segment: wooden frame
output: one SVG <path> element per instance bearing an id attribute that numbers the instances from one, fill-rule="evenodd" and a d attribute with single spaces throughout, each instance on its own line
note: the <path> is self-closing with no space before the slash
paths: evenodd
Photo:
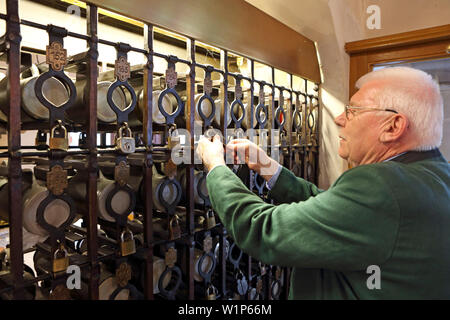
<path id="1" fill-rule="evenodd" d="M 371 71 L 375 65 L 384 63 L 410 61 L 429 60 L 450 57 L 450 53 L 449 49 L 450 43 L 450 24 L 441 26 L 385 36 L 364 40 L 346 43 L 345 50 L 350 56 L 349 98 L 356 92 L 355 84 L 358 79 L 365 74 Z"/>
<path id="2" fill-rule="evenodd" d="M 297 75 L 316 83 L 321 83 L 319 65 L 315 45 L 313 41 L 307 38 L 243 0 L 212 1 L 208 0 L 187 0 L 183 1 L 175 0 L 130 0 L 126 1 L 110 0 L 88 0 L 88 2 L 110 11 L 122 14 L 144 22 L 149 23 L 197 40 L 206 43 L 222 48 L 272 66 L 283 71 Z"/>

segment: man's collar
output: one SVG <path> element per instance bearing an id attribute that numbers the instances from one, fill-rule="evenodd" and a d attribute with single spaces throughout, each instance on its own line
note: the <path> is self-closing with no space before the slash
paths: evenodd
<path id="1" fill-rule="evenodd" d="M 404 152 L 399 154 L 398 154 L 387 159 L 382 161 L 382 162 L 386 162 L 394 159 L 406 153 L 407 151 Z"/>
<path id="2" fill-rule="evenodd" d="M 393 157 L 385 161 L 392 161 L 404 163 L 409 163 L 423 160 L 436 157 L 440 157 L 442 155 L 441 154 L 438 148 L 427 151 L 408 151 Z"/>

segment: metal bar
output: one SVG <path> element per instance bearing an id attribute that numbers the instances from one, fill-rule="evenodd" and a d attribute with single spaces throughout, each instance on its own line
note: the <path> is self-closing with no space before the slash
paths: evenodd
<path id="1" fill-rule="evenodd" d="M 169 56 L 164 54 L 159 53 L 152 51 L 154 52 L 149 52 L 150 55 L 165 59 L 167 60 Z"/>
<path id="2" fill-rule="evenodd" d="M 246 80 L 250 82 L 252 81 L 252 78 L 250 78 L 238 73 L 234 73 L 228 72 L 228 75 L 234 77 L 236 79 L 238 78 Z M 253 61 L 252 59 L 251 61 Z"/>
<path id="3" fill-rule="evenodd" d="M 144 294 L 146 299 L 153 299 L 153 244 L 153 225 L 152 220 L 153 202 L 152 179 L 152 169 L 153 165 L 152 150 L 152 113 L 153 107 L 152 91 L 153 93 L 153 71 L 154 65 L 152 51 L 153 53 L 154 30 L 152 25 L 145 24 L 144 27 L 144 42 L 145 50 L 149 53 L 147 56 L 148 61 L 144 69 L 144 78 L 143 83 L 144 101 L 145 105 L 143 115 L 143 138 L 146 148 L 144 166 L 144 192 L 146 196 L 144 201 L 144 234 L 145 266 L 144 272 L 145 276 Z"/>
<path id="4" fill-rule="evenodd" d="M 255 135 L 255 130 L 253 130 L 254 126 L 254 114 L 255 110 L 254 101 L 254 61 L 252 58 L 250 61 L 251 80 L 250 83 L 250 108 L 251 106 L 250 113 L 250 127 L 253 131 Z M 250 283 L 252 275 L 252 258 L 249 254 L 248 258 L 248 262 L 247 260 L 248 266 L 247 271 L 248 275 L 247 278 L 249 283 Z M 255 173 L 254 174 L 253 170 L 249 170 L 250 172 L 249 190 L 253 190 L 254 177 Z M 257 102 L 260 103 L 260 101 Z M 248 294 L 247 297 L 248 299 Z"/>
<path id="5" fill-rule="evenodd" d="M 22 19 L 18 22 L 21 24 L 25 26 L 27 26 L 39 29 L 46 30 L 48 29 L 48 25 L 45 25 L 30 21 L 28 20 Z M 88 35 L 85 35 L 68 31 L 67 35 L 71 37 L 78 38 L 80 39 L 89 41 L 90 40 Z M 3 18 L 3 15 L 1 15 L 0 18 Z"/>
<path id="6" fill-rule="evenodd" d="M 217 72 L 221 74 L 225 73 L 224 72 L 223 70 L 215 68 L 215 67 L 208 65 L 206 65 L 196 62 L 194 64 L 195 67 L 199 67 L 206 70 L 208 68 L 210 68 L 212 71 Z"/>
<path id="7" fill-rule="evenodd" d="M 6 4 L 7 9 L 6 35 L 8 67 L 8 86 L 7 91 L 9 107 L 8 124 L 8 152 L 9 156 L 8 171 L 8 186 L 10 237 L 10 258 L 12 279 L 15 287 L 13 294 L 14 299 L 23 299 L 24 295 L 23 284 L 23 241 L 22 226 L 23 222 L 22 213 L 22 186 L 21 163 L 21 154 L 17 151 L 20 149 L 21 137 L 21 103 L 20 80 L 20 44 L 21 40 L 19 19 L 18 12 L 18 0 L 7 0 Z"/>
<path id="8" fill-rule="evenodd" d="M 317 97 L 316 96 L 317 102 L 317 109 L 316 132 L 317 146 L 316 159 L 315 174 L 317 185 L 320 181 L 318 180 L 320 172 L 319 161 L 319 147 L 321 143 L 321 139 L 320 128 L 322 117 L 322 108 L 320 108 L 321 95 L 320 88 L 320 84 L 316 84 L 318 88 Z"/>
<path id="9" fill-rule="evenodd" d="M 188 248 L 188 277 L 187 275 L 188 283 L 188 300 L 194 300 L 194 249 L 195 245 L 194 238 L 194 153 L 195 141 L 194 136 L 195 132 L 194 128 L 195 112 L 195 103 L 194 99 L 195 91 L 195 39 L 188 39 L 187 45 L 188 55 L 190 61 L 190 72 L 186 80 L 187 99 L 185 112 L 186 116 L 186 128 L 190 134 L 190 151 L 191 159 L 190 164 L 186 166 L 186 170 L 187 216 L 186 218 L 188 233 L 190 237 Z"/>
<path id="10" fill-rule="evenodd" d="M 275 151 L 274 146 L 274 135 L 273 131 L 275 128 L 275 71 L 274 67 L 271 67 L 272 79 L 272 89 L 271 106 L 271 110 L 270 114 L 271 118 L 271 137 L 270 141 L 271 147 L 271 154 L 272 158 L 274 156 L 273 152 Z"/>
<path id="11" fill-rule="evenodd" d="M 107 40 L 102 39 L 98 39 L 98 43 L 110 46 L 117 48 L 118 47 L 118 43 Z M 144 49 L 137 48 L 135 47 L 130 46 L 128 47 L 129 51 L 132 51 L 145 54 L 147 55 L 149 53 Z"/>
<path id="12" fill-rule="evenodd" d="M 99 265 L 97 259 L 98 242 L 97 235 L 97 214 L 98 210 L 97 195 L 97 171 L 98 167 L 97 160 L 97 151 L 96 147 L 97 143 L 97 82 L 98 72 L 97 68 L 98 58 L 98 45 L 97 40 L 98 18 L 98 11 L 96 6 L 87 5 L 87 32 L 90 37 L 87 66 L 87 98 L 88 116 L 87 129 L 89 151 L 88 160 L 88 170 L 87 193 L 88 208 L 87 231 L 88 257 L 90 265 L 89 292 L 89 296 L 91 300 L 99 300 L 99 290 L 98 285 L 100 274 Z"/>
<path id="13" fill-rule="evenodd" d="M 292 158 L 292 128 L 294 119 L 293 118 L 293 107 L 292 109 L 293 101 L 293 75 L 289 73 L 290 86 L 292 90 L 290 90 L 290 99 L 288 107 L 288 119 L 287 126 L 289 150 L 289 168 L 291 171 L 293 167 Z"/>
<path id="14" fill-rule="evenodd" d="M 50 152 L 49 151 L 45 151 L 39 152 L 40 151 L 30 152 L 21 152 L 17 149 L 14 153 L 14 156 L 26 157 L 35 156 L 49 156 Z M 67 155 L 78 155 L 89 154 L 89 150 L 81 150 L 77 151 L 67 151 Z M 8 157 L 10 154 L 10 152 L 2 152 L 1 154 L 0 152 L 0 157 Z M 108 149 L 107 152 L 102 152 L 104 153 L 108 153 L 109 151 Z"/>
<path id="15" fill-rule="evenodd" d="M 228 142 L 227 141 L 227 133 L 228 111 L 228 98 L 227 94 L 228 88 L 228 52 L 225 50 L 221 50 L 220 66 L 223 71 L 223 81 L 221 85 L 221 99 L 223 106 L 221 112 L 221 117 L 223 129 L 223 135 L 224 143 Z M 226 280 L 226 257 L 225 252 L 226 230 L 222 225 L 220 228 L 219 239 L 220 243 L 219 248 L 219 260 L 220 264 L 219 277 L 219 289 L 223 300 L 227 299 L 226 295 L 227 291 Z"/>
<path id="16" fill-rule="evenodd" d="M 228 119 L 228 97 L 227 93 L 228 89 L 228 53 L 226 50 L 222 50 L 221 53 L 221 57 L 220 61 L 221 69 L 223 69 L 223 74 L 222 72 L 223 78 L 221 94 L 221 100 L 223 104 L 223 107 L 221 111 L 221 115 L 223 130 L 224 143 L 228 142 L 227 141 L 227 124 L 226 126 Z"/>
<path id="17" fill-rule="evenodd" d="M 307 123 L 307 118 L 309 114 L 309 110 L 308 109 L 309 107 L 308 98 L 307 81 L 308 80 L 304 79 L 305 88 L 305 106 L 304 129 L 305 135 L 304 146 L 305 144 L 304 150 L 304 154 L 305 160 L 307 157 L 308 147 L 309 135 Z M 308 178 L 307 173 L 307 168 L 306 161 L 303 161 L 303 176 L 306 180 Z"/>

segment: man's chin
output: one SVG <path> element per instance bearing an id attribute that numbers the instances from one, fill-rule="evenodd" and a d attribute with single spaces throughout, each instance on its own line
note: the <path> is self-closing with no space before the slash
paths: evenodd
<path id="1" fill-rule="evenodd" d="M 345 152 L 339 148 L 338 153 L 338 154 L 342 159 L 347 160 L 348 160 L 348 152 Z"/>

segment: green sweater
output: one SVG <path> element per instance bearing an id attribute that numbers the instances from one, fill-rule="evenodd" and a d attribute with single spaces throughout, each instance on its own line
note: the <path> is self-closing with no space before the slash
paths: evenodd
<path id="1" fill-rule="evenodd" d="M 359 166 L 344 172 L 327 191 L 321 190 L 311 183 L 296 177 L 284 167 L 269 196 L 280 205 L 268 204 L 252 193 L 228 167 L 220 166 L 211 171 L 207 178 L 207 186 L 212 204 L 225 227 L 241 249 L 251 256 L 267 264 L 292 267 L 289 299 L 450 299 L 450 166 L 436 149 L 428 152 L 409 152 L 391 161 Z M 368 289 L 367 282 L 374 272 L 366 269 L 373 264 L 379 267 L 381 289 Z"/>

